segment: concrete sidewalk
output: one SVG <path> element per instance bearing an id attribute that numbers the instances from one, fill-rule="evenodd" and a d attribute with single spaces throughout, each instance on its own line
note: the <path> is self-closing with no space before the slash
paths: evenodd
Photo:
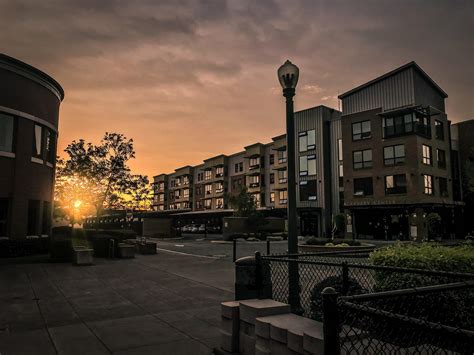
<path id="1" fill-rule="evenodd" d="M 233 263 L 224 260 L 192 257 L 161 252 L 157 255 L 139 256 L 131 260 L 118 260 L 96 259 L 96 266 L 76 267 L 69 264 L 56 264 L 44 263 L 5 265 L 0 266 L 0 355 L 35 354 L 212 354 L 212 348 L 219 345 L 220 302 L 233 299 Z"/>

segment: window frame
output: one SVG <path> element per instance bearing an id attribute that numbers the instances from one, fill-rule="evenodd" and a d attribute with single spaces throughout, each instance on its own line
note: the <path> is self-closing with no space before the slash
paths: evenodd
<path id="1" fill-rule="evenodd" d="M 372 138 L 371 129 L 371 120 L 365 120 L 361 121 L 351 123 L 351 128 L 352 140 L 355 141 L 363 140 Z M 368 123 L 368 131 L 363 130 L 365 122 L 366 123 Z M 358 133 L 354 133 L 354 128 L 356 127 L 360 127 L 360 129 Z"/>
<path id="2" fill-rule="evenodd" d="M 356 150 L 352 152 L 353 165 L 353 169 L 356 170 L 372 168 L 373 166 L 373 156 L 372 149 L 366 149 L 362 150 Z M 365 160 L 365 154 L 366 152 L 370 152 L 371 159 L 369 160 Z M 361 155 L 361 160 L 356 162 L 356 153 L 360 153 Z M 356 167 L 356 164 L 361 164 L 361 165 Z"/>
<path id="3" fill-rule="evenodd" d="M 383 152 L 384 166 L 392 166 L 401 165 L 405 164 L 406 153 L 405 146 L 404 144 L 395 144 L 397 145 L 384 146 L 383 148 Z M 403 156 L 399 155 L 396 154 L 396 148 L 398 147 L 403 147 Z M 392 153 L 392 157 L 387 159 L 386 154 L 387 149 L 391 149 Z M 389 162 L 392 161 L 394 162 Z"/>
<path id="4" fill-rule="evenodd" d="M 386 175 L 384 179 L 385 185 L 385 195 L 396 195 L 407 194 L 408 188 L 407 179 L 406 174 L 396 174 L 392 175 Z M 392 187 L 388 187 L 388 183 L 387 178 L 392 178 Z M 402 178 L 402 176 L 404 181 L 399 181 L 398 179 Z"/>
<path id="5" fill-rule="evenodd" d="M 424 144 L 422 144 L 422 162 L 424 165 L 433 166 L 433 160 L 432 147 L 428 145 Z M 425 153 L 428 153 L 428 155 L 425 155 Z"/>

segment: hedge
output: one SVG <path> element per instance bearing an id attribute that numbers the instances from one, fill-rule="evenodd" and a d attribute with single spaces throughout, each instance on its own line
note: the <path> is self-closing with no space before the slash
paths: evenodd
<path id="1" fill-rule="evenodd" d="M 433 271 L 471 273 L 474 281 L 474 247 L 467 245 L 455 247 L 446 247 L 431 243 L 421 244 L 396 244 L 390 247 L 372 252 L 369 258 L 374 265 L 421 269 Z M 468 329 L 473 329 L 474 319 L 472 304 L 474 304 L 474 291 L 470 289 L 447 292 L 438 292 L 421 296 L 411 296 L 401 298 L 389 306 L 392 311 L 416 317 L 421 314 L 425 316 L 431 321 Z M 374 292 L 452 283 L 466 280 L 465 278 L 425 275 L 413 273 L 382 271 L 376 271 L 374 275 Z M 414 307 L 406 307 L 410 304 Z"/>

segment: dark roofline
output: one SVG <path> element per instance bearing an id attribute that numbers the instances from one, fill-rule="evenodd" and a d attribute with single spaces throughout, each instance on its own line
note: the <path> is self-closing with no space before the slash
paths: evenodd
<path id="1" fill-rule="evenodd" d="M 338 96 L 339 99 L 342 99 L 378 82 L 396 74 L 409 68 L 412 67 L 418 71 L 433 87 L 441 93 L 444 98 L 448 97 L 447 93 L 443 90 L 440 87 L 424 70 L 414 61 L 412 61 L 404 65 L 380 76 L 372 80 L 346 92 Z"/>
<path id="2" fill-rule="evenodd" d="M 325 108 L 332 111 L 341 112 L 337 110 L 337 109 L 329 107 L 325 105 L 319 105 L 315 106 L 307 108 L 297 111 L 293 112 L 296 114 L 302 112 L 313 110 L 320 108 Z"/>
<path id="3" fill-rule="evenodd" d="M 44 80 L 50 84 L 57 89 L 60 95 L 61 102 L 64 98 L 64 91 L 61 85 L 53 78 L 44 72 L 26 63 L 2 53 L 0 53 L 0 62 L 4 62 L 13 66 L 19 67 L 19 68 L 28 72 L 35 76 L 39 77 L 40 79 Z"/>

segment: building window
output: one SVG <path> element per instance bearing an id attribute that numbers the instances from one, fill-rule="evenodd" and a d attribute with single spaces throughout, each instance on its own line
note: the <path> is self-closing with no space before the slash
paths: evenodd
<path id="1" fill-rule="evenodd" d="M 384 165 L 388 166 L 393 165 L 403 164 L 405 161 L 405 149 L 403 144 L 399 145 L 396 145 L 392 146 L 384 147 Z"/>
<path id="2" fill-rule="evenodd" d="M 300 156 L 299 158 L 300 168 L 299 175 L 302 176 L 306 176 L 315 175 L 316 173 L 316 156 L 314 155 L 307 155 L 305 156 Z"/>
<path id="3" fill-rule="evenodd" d="M 181 178 L 179 177 L 175 179 L 175 186 L 181 186 Z"/>
<path id="4" fill-rule="evenodd" d="M 384 117 L 382 122 L 383 128 L 383 134 L 384 138 L 402 135 L 414 132 L 427 137 L 431 137 L 430 117 L 418 117 L 413 113 L 408 113 L 403 115 L 392 117 Z"/>
<path id="5" fill-rule="evenodd" d="M 205 200 L 204 201 L 204 208 L 207 209 L 211 209 L 212 207 L 212 199 L 207 199 Z"/>
<path id="6" fill-rule="evenodd" d="M 369 196 L 373 195 L 373 184 L 372 177 L 369 177 L 365 178 L 355 178 L 354 181 L 354 196 Z"/>
<path id="7" fill-rule="evenodd" d="M 368 119 L 367 121 L 358 122 L 356 123 L 352 123 L 352 135 L 353 141 L 372 138 L 371 137 L 371 123 Z"/>
<path id="8" fill-rule="evenodd" d="M 34 127 L 34 135 L 33 148 L 33 152 L 32 156 L 36 158 L 42 159 L 42 135 L 43 130 L 42 126 L 36 125 Z"/>
<path id="9" fill-rule="evenodd" d="M 234 166 L 234 172 L 236 173 L 243 172 L 243 162 L 238 162 L 240 163 L 236 163 Z"/>
<path id="10" fill-rule="evenodd" d="M 272 173 L 270 175 L 269 181 L 270 179 L 270 184 L 274 184 L 275 182 L 275 175 L 276 174 Z"/>
<path id="11" fill-rule="evenodd" d="M 249 176 L 249 187 L 258 187 L 259 185 L 260 180 L 260 176 L 258 175 L 251 175 L 253 176 Z"/>
<path id="12" fill-rule="evenodd" d="M 205 187 L 205 192 L 206 196 L 208 194 L 212 194 L 212 184 L 206 184 Z"/>
<path id="13" fill-rule="evenodd" d="M 407 192 L 407 186 L 406 175 L 404 174 L 400 174 L 396 175 L 393 175 L 385 176 L 385 193 L 388 194 L 403 194 Z"/>
<path id="14" fill-rule="evenodd" d="M 439 180 L 439 188 L 440 196 L 443 197 L 448 197 L 449 195 L 448 190 L 448 186 L 447 179 L 445 178 L 440 177 L 438 180 Z"/>
<path id="15" fill-rule="evenodd" d="M 287 171 L 285 170 L 279 170 L 278 173 L 278 179 L 280 184 L 286 183 L 287 181 Z"/>
<path id="16" fill-rule="evenodd" d="M 160 191 L 164 191 L 165 187 L 165 186 L 164 182 L 160 182 L 158 185 L 159 192 Z"/>
<path id="17" fill-rule="evenodd" d="M 180 197 L 180 190 L 175 190 L 174 195 L 175 199 L 179 199 Z"/>
<path id="18" fill-rule="evenodd" d="M 207 169 L 207 171 L 206 169 L 204 173 L 206 174 L 204 176 L 205 180 L 210 180 L 212 177 L 212 171 L 211 169 Z"/>
<path id="19" fill-rule="evenodd" d="M 244 178 L 237 178 L 232 181 L 232 190 L 240 190 L 242 185 L 244 184 L 243 179 Z"/>
<path id="20" fill-rule="evenodd" d="M 315 180 L 309 180 L 307 181 L 300 181 L 299 185 L 300 197 L 300 201 L 315 201 L 317 198 L 317 181 Z"/>
<path id="21" fill-rule="evenodd" d="M 275 201 L 275 194 L 276 193 L 272 192 L 270 194 L 270 203 L 274 203 Z"/>
<path id="22" fill-rule="evenodd" d="M 269 163 L 270 165 L 274 165 L 274 154 L 270 154 L 269 159 Z"/>
<path id="23" fill-rule="evenodd" d="M 437 149 L 437 163 L 439 168 L 446 168 L 446 160 L 445 151 L 440 149 Z"/>
<path id="24" fill-rule="evenodd" d="M 422 160 L 423 164 L 430 165 L 432 165 L 432 149 L 430 146 L 426 145 L 422 145 Z"/>
<path id="25" fill-rule="evenodd" d="M 286 163 L 287 159 L 287 154 L 286 150 L 279 150 L 278 153 L 278 160 L 279 164 L 281 164 Z"/>
<path id="26" fill-rule="evenodd" d="M 56 137 L 55 132 L 49 129 L 44 129 L 45 135 L 45 143 L 46 161 L 54 165 L 56 156 L 55 157 L 56 147 Z"/>
<path id="27" fill-rule="evenodd" d="M 217 198 L 216 197 L 215 202 L 216 209 L 223 209 L 224 207 L 224 199 L 222 198 Z"/>
<path id="28" fill-rule="evenodd" d="M 0 151 L 5 152 L 13 153 L 13 148 L 14 126 L 14 117 L 0 113 Z"/>
<path id="29" fill-rule="evenodd" d="M 165 206 L 164 205 L 160 205 L 159 207 L 158 205 L 158 210 L 161 211 L 163 211 Z"/>
<path id="30" fill-rule="evenodd" d="M 183 198 L 189 198 L 189 189 L 183 189 Z"/>
<path id="31" fill-rule="evenodd" d="M 439 121 L 440 120 L 435 120 L 435 132 L 436 138 L 440 140 L 444 140 L 444 126 L 443 122 Z"/>
<path id="32" fill-rule="evenodd" d="M 301 132 L 298 134 L 299 138 L 299 150 L 300 152 L 304 152 L 308 150 L 312 150 L 315 149 L 315 130 L 309 130 L 307 131 Z"/>
<path id="33" fill-rule="evenodd" d="M 368 168 L 372 167 L 372 152 L 371 148 L 366 150 L 356 151 L 353 152 L 353 168 L 355 169 Z"/>
<path id="34" fill-rule="evenodd" d="M 253 158 L 250 158 L 249 163 L 249 167 L 250 169 L 254 169 L 259 167 L 259 158 L 257 157 Z"/>
<path id="35" fill-rule="evenodd" d="M 222 182 L 219 182 L 215 184 L 215 192 L 218 193 L 222 193 L 224 190 L 224 186 Z"/>
<path id="36" fill-rule="evenodd" d="M 203 180 L 203 176 L 204 176 L 202 172 L 199 172 L 197 175 L 197 181 L 202 181 Z"/>
<path id="37" fill-rule="evenodd" d="M 423 175 L 424 190 L 424 194 L 431 195 L 433 195 L 434 191 L 433 190 L 433 176 L 429 175 Z"/>
<path id="38" fill-rule="evenodd" d="M 223 177 L 224 175 L 224 167 L 217 167 L 216 170 L 216 177 Z"/>
<path id="39" fill-rule="evenodd" d="M 338 139 L 338 161 L 343 161 L 343 148 L 342 139 Z"/>
<path id="40" fill-rule="evenodd" d="M 283 190 L 279 191 L 279 204 L 287 204 L 287 198 L 288 200 L 287 194 L 287 190 Z"/>
<path id="41" fill-rule="evenodd" d="M 189 185 L 190 180 L 188 176 L 183 176 L 183 177 L 182 181 L 183 185 Z"/>

